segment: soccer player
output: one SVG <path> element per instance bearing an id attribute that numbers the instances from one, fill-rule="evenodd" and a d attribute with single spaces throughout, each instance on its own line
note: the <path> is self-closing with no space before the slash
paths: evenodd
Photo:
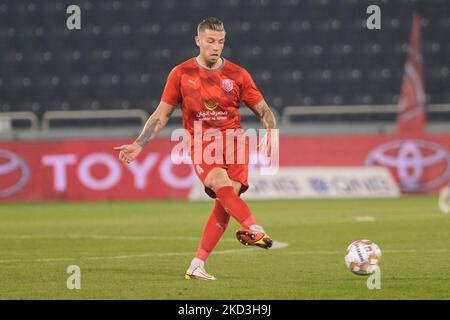
<path id="1" fill-rule="evenodd" d="M 133 143 L 114 148 L 119 151 L 119 157 L 125 164 L 135 160 L 144 147 L 150 142 L 167 123 L 170 116 L 176 107 L 181 104 L 183 127 L 194 137 L 195 122 L 200 123 L 203 132 L 214 127 L 225 136 L 226 129 L 242 129 L 239 114 L 240 101 L 243 101 L 260 119 L 268 137 L 266 148 L 270 153 L 270 129 L 275 129 L 276 123 L 275 118 L 250 75 L 245 69 L 221 57 L 226 35 L 222 21 L 216 18 L 208 18 L 199 23 L 195 40 L 196 44 L 199 48 L 199 55 L 180 64 L 171 70 L 159 105 L 149 118 L 137 139 Z M 245 147 L 245 163 L 223 161 L 194 163 L 194 143 L 200 143 L 203 151 L 211 142 L 205 139 L 200 142 L 193 140 L 191 151 L 195 172 L 204 185 L 206 194 L 216 199 L 214 207 L 205 226 L 198 250 L 185 275 L 185 279 L 215 280 L 216 278 L 205 271 L 204 264 L 226 229 L 231 215 L 244 227 L 236 232 L 237 240 L 246 245 L 255 245 L 267 249 L 271 247 L 272 241 L 255 219 L 248 206 L 239 196 L 248 189 L 248 140 L 245 140 L 245 145 L 234 149 L 235 155 Z"/>

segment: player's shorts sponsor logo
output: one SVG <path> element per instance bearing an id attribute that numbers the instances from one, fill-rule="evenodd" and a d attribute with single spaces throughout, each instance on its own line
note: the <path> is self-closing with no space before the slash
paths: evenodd
<path id="1" fill-rule="evenodd" d="M 429 141 L 410 139 L 398 140 L 385 143 L 374 148 L 367 156 L 364 163 L 369 166 L 374 166 L 381 165 L 390 168 L 394 174 L 398 179 L 401 190 L 405 192 L 417 192 L 430 190 L 439 187 L 447 182 L 450 178 L 450 152 L 443 146 Z"/>
<path id="2" fill-rule="evenodd" d="M 234 84 L 233 80 L 229 79 L 225 79 L 223 80 L 222 81 L 222 89 L 227 92 L 229 92 L 233 90 Z"/>
<path id="3" fill-rule="evenodd" d="M 21 190 L 28 182 L 30 178 L 30 170 L 28 164 L 21 157 L 14 153 L 9 151 L 0 149 L 0 198 L 4 198 L 13 195 Z"/>
<path id="4" fill-rule="evenodd" d="M 205 101 L 204 104 L 205 108 L 211 111 L 217 108 L 219 104 L 217 102 L 210 100 L 209 101 Z"/>

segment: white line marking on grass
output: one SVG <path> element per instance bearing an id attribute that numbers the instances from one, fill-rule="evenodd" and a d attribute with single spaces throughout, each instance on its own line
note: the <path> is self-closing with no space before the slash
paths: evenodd
<path id="1" fill-rule="evenodd" d="M 315 251 L 311 250 L 307 250 L 303 251 L 293 251 L 285 252 L 285 254 L 296 255 L 300 255 L 304 254 L 306 255 L 310 254 L 315 255 L 332 255 L 345 254 L 345 250 L 341 251 L 327 251 L 319 250 Z M 433 253 L 442 253 L 449 252 L 450 250 L 448 249 L 439 249 L 429 250 L 425 249 L 421 250 L 409 249 L 405 249 L 403 250 L 382 250 L 382 253 L 416 253 L 420 252 Z"/>
<path id="2" fill-rule="evenodd" d="M 355 217 L 355 220 L 359 222 L 374 222 L 375 220 L 376 219 L 372 216 L 357 216 L 359 217 Z"/>
<path id="3" fill-rule="evenodd" d="M 63 261 L 86 260 L 97 260 L 120 259 L 142 258 L 149 257 L 155 257 L 178 256 L 190 256 L 195 255 L 195 252 L 169 252 L 163 253 L 151 252 L 149 253 L 130 255 L 109 256 L 89 257 L 67 258 L 52 258 L 26 259 L 10 259 L 0 260 L 0 263 L 23 262 L 56 262 Z M 231 254 L 251 252 L 257 250 L 261 250 L 260 248 L 250 247 L 251 248 L 230 249 L 228 250 L 214 251 L 213 254 Z M 285 248 L 289 245 L 286 243 L 274 241 L 273 244 L 272 249 L 280 249 Z"/>
<path id="4" fill-rule="evenodd" d="M 60 239 L 81 240 L 122 240 L 126 241 L 131 240 L 141 240 L 164 241 L 172 240 L 175 241 L 198 241 L 202 238 L 198 237 L 187 237 L 165 236 L 119 236 L 97 235 L 81 235 L 73 234 L 71 235 L 22 235 L 0 236 L 0 240 L 24 240 L 31 239 L 29 240 L 42 239 L 55 239 L 62 240 Z M 233 239 L 222 239 L 222 241 L 236 241 Z"/>
<path id="5" fill-rule="evenodd" d="M 63 239 L 78 240 L 113 240 L 136 241 L 142 240 L 163 241 L 199 241 L 202 239 L 199 237 L 190 237 L 156 236 L 118 236 L 96 235 L 78 235 L 75 234 L 71 235 L 22 235 L 0 236 L 0 240 L 26 240 L 49 239 L 55 239 L 59 240 Z M 272 249 L 279 249 L 287 247 L 289 245 L 286 243 L 274 241 Z M 219 241 L 224 242 L 236 242 L 236 239 L 232 238 L 224 238 Z"/>
<path id="6" fill-rule="evenodd" d="M 290 245 L 287 243 L 275 241 L 274 240 L 271 248 L 271 250 L 278 249 L 282 249 L 287 247 Z"/>
<path id="7" fill-rule="evenodd" d="M 315 255 L 334 255 L 342 253 L 343 252 L 335 251 L 327 251 L 319 250 L 315 251 L 311 250 L 306 250 L 302 251 L 292 251 L 286 252 L 286 254 L 295 255 L 303 255 L 301 254 L 310 255 L 308 254 Z"/>

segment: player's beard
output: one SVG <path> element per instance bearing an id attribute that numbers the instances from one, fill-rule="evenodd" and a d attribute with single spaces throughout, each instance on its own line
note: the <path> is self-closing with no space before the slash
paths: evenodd
<path id="1" fill-rule="evenodd" d="M 214 65 L 217 64 L 217 62 L 221 59 L 220 56 L 221 55 L 213 56 L 211 55 L 209 60 L 208 61 L 208 65 L 211 67 L 219 67 Z"/>

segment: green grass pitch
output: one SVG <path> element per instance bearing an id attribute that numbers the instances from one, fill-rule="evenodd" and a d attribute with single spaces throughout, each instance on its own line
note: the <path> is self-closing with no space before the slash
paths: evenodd
<path id="1" fill-rule="evenodd" d="M 189 281 L 184 279 L 184 273 L 197 248 L 204 225 L 212 206 L 212 202 L 188 202 L 182 201 L 82 203 L 0 204 L 0 299 L 256 299 L 450 299 L 450 216 L 440 213 L 435 197 L 404 197 L 399 199 L 257 201 L 248 202 L 257 220 L 276 241 L 287 243 L 288 247 L 271 250 L 244 247 L 234 239 L 234 231 L 239 227 L 235 221 L 230 222 L 229 228 L 206 264 L 208 271 L 218 277 L 217 281 Z M 381 247 L 383 254 L 381 265 L 381 290 L 369 290 L 366 285 L 367 278 L 354 275 L 345 269 L 344 258 L 346 248 L 353 240 L 370 239 Z M 65 284 L 69 275 L 65 271 L 70 264 L 81 268 L 81 290 L 68 290 Z"/>

